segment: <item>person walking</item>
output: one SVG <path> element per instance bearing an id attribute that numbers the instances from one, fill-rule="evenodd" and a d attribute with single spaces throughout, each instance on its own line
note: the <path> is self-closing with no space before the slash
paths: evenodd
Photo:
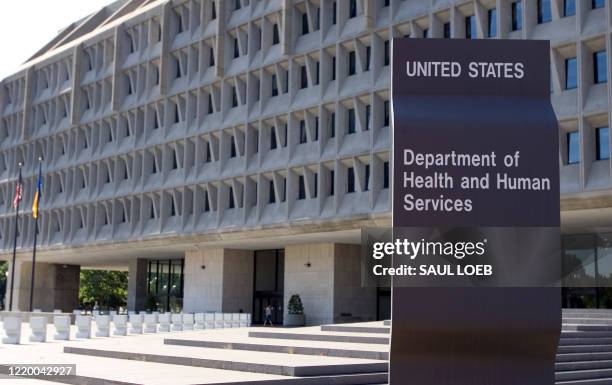
<path id="1" fill-rule="evenodd" d="M 264 327 L 269 321 L 270 326 L 274 326 L 272 322 L 272 313 L 273 307 L 269 304 L 268 304 L 265 309 L 265 316 Z"/>

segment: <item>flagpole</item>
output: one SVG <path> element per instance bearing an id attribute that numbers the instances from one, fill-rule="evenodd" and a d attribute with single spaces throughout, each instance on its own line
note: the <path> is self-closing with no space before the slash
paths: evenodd
<path id="1" fill-rule="evenodd" d="M 38 196 L 35 203 L 36 209 L 35 223 L 34 230 L 34 240 L 32 260 L 31 279 L 30 288 L 30 292 L 29 311 L 32 312 L 33 310 L 33 300 L 34 290 L 35 274 L 36 252 L 37 239 L 38 229 L 38 216 L 39 218 L 38 208 L 40 200 L 40 195 L 41 195 L 39 182 L 40 183 L 42 176 L 42 157 L 39 157 L 39 171 L 37 183 L 37 192 Z"/>
<path id="2" fill-rule="evenodd" d="M 17 246 L 18 230 L 19 210 L 21 198 L 22 190 L 22 163 L 20 161 L 18 165 L 19 167 L 18 186 L 21 186 L 21 187 L 16 187 L 16 194 L 19 194 L 19 197 L 15 197 L 16 201 L 16 215 L 14 233 L 13 253 L 12 257 L 11 274 L 11 279 L 9 301 L 9 311 L 13 311 L 13 299 L 14 285 L 14 281 L 16 262 L 16 250 Z M 21 189 L 18 192 L 17 189 Z"/>

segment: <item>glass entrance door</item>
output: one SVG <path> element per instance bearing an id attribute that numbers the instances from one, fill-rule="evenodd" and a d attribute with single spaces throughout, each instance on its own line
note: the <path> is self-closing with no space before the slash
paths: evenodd
<path id="1" fill-rule="evenodd" d="M 253 309 L 253 317 L 252 322 L 255 324 L 263 324 L 265 317 L 265 309 L 268 305 L 272 306 L 272 321 L 274 325 L 282 325 L 283 321 L 284 285 L 284 249 L 275 249 L 273 250 L 267 250 L 255 251 L 254 256 L 254 286 Z"/>

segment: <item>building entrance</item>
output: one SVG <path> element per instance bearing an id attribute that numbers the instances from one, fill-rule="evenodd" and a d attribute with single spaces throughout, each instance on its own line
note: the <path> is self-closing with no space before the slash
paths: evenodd
<path id="1" fill-rule="evenodd" d="M 272 305 L 272 321 L 274 325 L 282 325 L 283 321 L 284 277 L 284 249 L 275 249 L 273 250 L 265 250 L 255 251 L 254 256 L 254 276 L 253 317 L 252 322 L 255 324 L 263 324 L 265 317 L 265 309 L 268 305 Z"/>

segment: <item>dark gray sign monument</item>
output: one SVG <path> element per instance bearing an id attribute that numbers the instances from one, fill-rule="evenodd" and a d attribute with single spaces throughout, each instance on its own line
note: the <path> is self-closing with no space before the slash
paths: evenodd
<path id="1" fill-rule="evenodd" d="M 543 41 L 395 39 L 393 43 L 392 92 L 394 139 L 393 235 L 398 244 L 393 259 L 392 324 L 390 385 L 553 385 L 555 356 L 561 327 L 559 204 L 559 158 L 557 121 L 549 99 L 549 42 Z"/>

